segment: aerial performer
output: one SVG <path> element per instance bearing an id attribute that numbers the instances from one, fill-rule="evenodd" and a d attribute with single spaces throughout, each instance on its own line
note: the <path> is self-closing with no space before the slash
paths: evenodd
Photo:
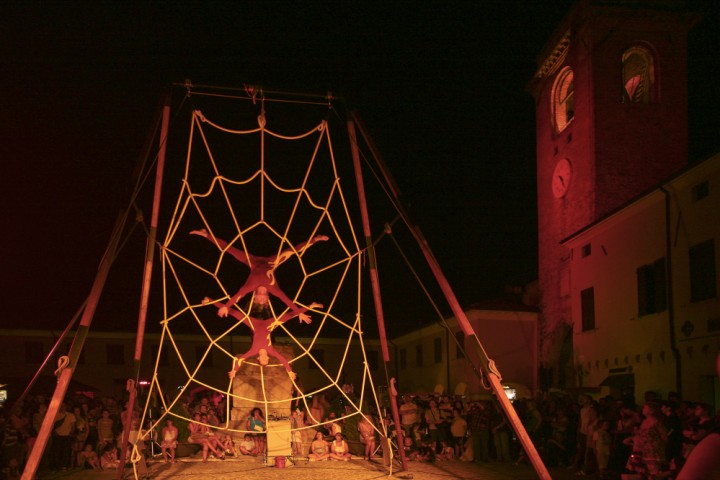
<path id="1" fill-rule="evenodd" d="M 257 256 L 231 246 L 227 250 L 233 257 L 250 268 L 250 272 L 246 281 L 234 296 L 218 308 L 218 315 L 225 318 L 230 312 L 233 305 L 250 292 L 255 292 L 253 303 L 256 308 L 269 307 L 268 293 L 277 297 L 289 308 L 294 312 L 294 316 L 298 316 L 302 313 L 300 308 L 278 287 L 275 275 L 275 269 L 294 255 L 301 255 L 305 249 L 320 241 L 327 241 L 328 237 L 324 235 L 317 235 L 307 242 L 303 242 L 292 248 L 285 249 L 276 256 Z M 228 247 L 228 243 L 224 240 L 216 238 L 205 229 L 191 231 L 190 234 L 202 236 L 215 244 L 221 249 Z"/>
<path id="2" fill-rule="evenodd" d="M 230 309 L 228 312 L 242 323 L 247 317 L 254 331 L 252 344 L 249 350 L 242 354 L 238 354 L 233 361 L 233 367 L 229 374 L 230 379 L 234 378 L 236 373 L 247 358 L 257 355 L 259 363 L 264 366 L 269 363 L 269 357 L 271 356 L 277 359 L 282 363 L 292 380 L 296 380 L 296 375 L 293 371 L 288 361 L 273 347 L 271 337 L 271 332 L 276 328 L 292 318 L 298 317 L 300 321 L 308 324 L 311 323 L 311 318 L 305 313 L 309 310 L 323 307 L 323 305 L 318 303 L 313 303 L 308 307 L 297 308 L 294 310 L 288 311 L 276 319 L 272 317 L 263 319 L 245 315 L 235 309 Z M 219 309 L 224 307 L 222 302 L 212 300 L 206 297 L 202 302 L 204 304 L 213 304 Z"/>

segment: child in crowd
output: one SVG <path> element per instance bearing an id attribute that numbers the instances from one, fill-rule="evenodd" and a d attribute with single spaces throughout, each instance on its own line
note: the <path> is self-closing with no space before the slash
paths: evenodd
<path id="1" fill-rule="evenodd" d="M 250 434 L 245 434 L 243 439 L 240 443 L 238 448 L 240 453 L 244 455 L 257 456 L 259 452 L 258 451 L 256 443 L 253 438 Z"/>
<path id="2" fill-rule="evenodd" d="M 440 441 L 441 447 L 440 453 L 437 456 L 437 460 L 453 460 L 455 457 L 455 448 L 449 444 L 445 441 Z"/>
<path id="3" fill-rule="evenodd" d="M 106 445 L 103 450 L 100 459 L 100 464 L 103 469 L 114 469 L 118 468 L 119 464 L 119 460 L 117 454 L 117 450 L 111 445 Z"/>
<path id="4" fill-rule="evenodd" d="M 226 434 L 223 438 L 222 443 L 222 447 L 226 455 L 231 455 L 237 457 L 238 455 L 235 443 L 230 435 Z"/>
<path id="5" fill-rule="evenodd" d="M 92 469 L 98 471 L 102 470 L 100 462 L 96 453 L 93 449 L 92 445 L 86 444 L 83 450 L 78 453 L 77 462 L 78 466 L 81 466 L 86 469 Z"/>

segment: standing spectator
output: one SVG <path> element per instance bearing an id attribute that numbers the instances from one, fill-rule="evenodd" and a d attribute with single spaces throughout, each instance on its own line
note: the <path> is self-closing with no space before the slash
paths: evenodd
<path id="1" fill-rule="evenodd" d="M 537 409 L 533 400 L 527 399 L 525 402 L 525 410 L 521 419 L 524 427 L 528 435 L 534 444 L 539 444 L 539 434 L 543 421 L 540 411 Z M 522 463 L 526 461 L 527 457 L 524 449 L 521 451 L 516 464 Z"/>
<path id="2" fill-rule="evenodd" d="M 511 462 L 510 447 L 510 428 L 505 415 L 501 409 L 499 404 L 495 403 L 493 409 L 490 414 L 490 425 L 496 453 L 496 460 L 500 462 Z"/>
<path id="3" fill-rule="evenodd" d="M 79 459 L 82 458 L 78 455 L 85 450 L 85 446 L 87 442 L 89 432 L 86 418 L 83 415 L 80 407 L 73 407 L 73 414 L 76 420 L 74 436 L 72 444 L 72 451 L 71 462 L 77 462 L 77 466 L 83 466 Z"/>
<path id="4" fill-rule="evenodd" d="M 102 452 L 105 448 L 106 445 L 110 445 L 114 446 L 115 435 L 114 434 L 114 422 L 110 415 L 110 411 L 107 409 L 102 409 L 101 418 L 97 419 L 98 441 L 98 450 Z"/>
<path id="5" fill-rule="evenodd" d="M 405 436 L 410 436 L 412 426 L 417 420 L 417 414 L 418 408 L 416 404 L 408 394 L 403 397 L 403 404 L 399 407 L 399 412 L 401 419 L 401 424 Z"/>
<path id="6" fill-rule="evenodd" d="M 440 438 L 440 430 L 442 422 L 441 414 L 435 400 L 430 400 L 429 405 L 425 412 L 425 421 L 428 426 L 428 434 L 435 449 Z"/>
<path id="7" fill-rule="evenodd" d="M 0 465 L 2 478 L 15 478 L 19 476 L 23 461 L 24 453 L 24 447 L 20 438 L 20 434 L 10 421 L 8 421 L 5 415 L 0 415 Z"/>
<path id="8" fill-rule="evenodd" d="M 687 458 L 692 450 L 705 436 L 714 431 L 716 427 L 716 423 L 710 415 L 710 406 L 703 403 L 696 403 L 693 410 L 694 415 L 694 419 L 690 424 L 683 432 L 685 439 L 685 458 Z"/>
<path id="9" fill-rule="evenodd" d="M 594 449 L 596 457 L 596 461 L 599 477 L 601 479 L 607 478 L 610 453 L 612 442 L 612 437 L 609 431 L 610 423 L 606 420 L 600 420 L 594 434 Z"/>
<path id="10" fill-rule="evenodd" d="M 663 422 L 668 434 L 668 439 L 666 445 L 666 457 L 669 462 L 675 461 L 676 466 L 681 467 L 683 458 L 682 456 L 683 440 L 682 425 L 680 419 L 674 411 L 673 404 L 669 401 L 661 402 L 661 410 L 663 414 Z"/>
<path id="11" fill-rule="evenodd" d="M 375 434 L 375 427 L 368 417 L 362 415 L 358 423 L 358 428 L 360 435 L 360 441 L 365 445 L 364 454 L 366 459 L 371 460 L 376 447 Z"/>
<path id="12" fill-rule="evenodd" d="M 63 402 L 59 407 L 58 412 L 54 420 L 52 444 L 54 466 L 63 471 L 67 470 L 71 465 L 72 445 L 75 428 L 76 419 L 72 412 L 67 411 L 67 405 Z"/>
<path id="13" fill-rule="evenodd" d="M 474 462 L 487 462 L 489 458 L 490 430 L 490 418 L 486 402 L 477 402 L 472 404 L 468 416 L 468 426 L 470 433 L 473 449 Z"/>
<path id="14" fill-rule="evenodd" d="M 654 478 L 661 472 L 663 464 L 665 460 L 665 452 L 667 436 L 667 432 L 662 422 L 662 415 L 659 405 L 654 403 L 646 403 L 643 407 L 643 411 L 644 419 L 633 436 L 626 440 L 633 448 L 633 452 L 627 465 L 628 470 Z"/>
<path id="15" fill-rule="evenodd" d="M 462 454 L 468 427 L 466 420 L 461 416 L 461 411 L 457 409 L 453 409 L 453 418 L 450 425 L 450 430 L 452 438 L 452 446 L 454 450 L 454 457 L 459 459 Z"/>
<path id="16" fill-rule="evenodd" d="M 576 436 L 576 451 L 573 463 L 573 468 L 582 471 L 583 469 L 588 443 L 588 435 L 591 424 L 596 421 L 597 415 L 596 410 L 592 408 L 592 400 L 590 396 L 585 394 L 581 394 L 578 399 L 580 407 L 578 428 Z"/>

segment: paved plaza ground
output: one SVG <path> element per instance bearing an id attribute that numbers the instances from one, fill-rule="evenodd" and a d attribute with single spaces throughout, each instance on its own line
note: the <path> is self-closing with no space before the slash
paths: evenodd
<path id="1" fill-rule="evenodd" d="M 402 471 L 397 468 L 390 469 L 385 466 L 382 459 L 370 462 L 360 458 L 354 458 L 347 462 L 329 461 L 311 462 L 301 459 L 294 463 L 288 462 L 286 468 L 282 469 L 266 466 L 260 458 L 232 458 L 222 461 L 213 459 L 203 464 L 199 458 L 181 458 L 174 464 L 166 464 L 161 461 L 151 461 L 148 465 L 148 477 L 139 474 L 138 478 L 196 480 L 209 478 L 213 480 L 226 480 L 242 478 L 264 480 L 278 479 L 309 480 L 328 478 L 339 480 L 361 480 L 380 479 L 389 477 L 402 479 L 423 480 L 446 479 L 505 480 L 531 480 L 539 478 L 532 467 L 527 464 L 519 465 L 495 462 L 479 463 L 456 461 L 444 461 L 433 464 L 413 462 L 408 462 L 408 471 Z M 39 480 L 109 480 L 117 478 L 117 471 L 96 472 L 76 469 L 76 470 L 39 476 Z M 559 468 L 549 470 L 553 479 L 568 480 L 576 477 L 572 471 Z M 129 479 L 135 478 L 132 468 L 126 468 L 124 478 Z"/>

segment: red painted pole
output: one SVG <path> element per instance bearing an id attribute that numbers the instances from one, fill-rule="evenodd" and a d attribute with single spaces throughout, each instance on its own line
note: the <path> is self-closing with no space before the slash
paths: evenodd
<path id="1" fill-rule="evenodd" d="M 480 363 L 479 367 L 489 381 L 495 395 L 523 446 L 527 455 L 540 478 L 550 480 L 551 478 L 535 447 L 505 393 L 501 383 L 499 373 L 488 357 L 464 312 L 460 306 L 452 289 L 443 273 L 428 244 L 418 227 L 412 224 L 399 199 L 399 191 L 378 151 L 358 120 L 357 115 L 353 112 L 350 117 L 358 123 L 362 135 L 369 146 L 380 169 L 395 198 L 395 205 L 419 246 L 463 332 L 476 349 Z"/>
<path id="2" fill-rule="evenodd" d="M 127 455 L 129 437 L 136 397 L 136 386 L 139 379 L 143 345 L 147 314 L 149 294 L 152 275 L 152 267 L 154 256 L 162 186 L 162 182 L 166 153 L 168 130 L 170 113 L 169 96 L 163 109 L 163 113 L 157 164 L 153 206 L 150 229 L 146 246 L 146 256 L 144 276 L 138 320 L 134 358 L 134 378 L 128 382 L 129 396 L 126 412 L 126 422 L 124 426 L 121 448 L 121 461 L 117 470 L 117 480 L 123 479 L 125 462 Z M 142 425 L 138 425 L 138 431 L 142 430 Z"/>
<path id="3" fill-rule="evenodd" d="M 359 199 L 363 229 L 367 247 L 369 270 L 380 339 L 381 347 L 385 364 L 389 364 L 390 358 L 387 342 L 379 281 L 376 265 L 374 247 L 371 234 L 369 216 L 367 207 L 362 173 L 354 123 L 351 119 L 347 124 Z M 403 436 L 396 399 L 394 395 L 389 396 L 395 429 L 397 434 L 398 448 L 403 470 L 407 470 L 407 462 L 403 446 Z"/>
<path id="4" fill-rule="evenodd" d="M 81 352 L 109 271 L 115 258 L 126 216 L 122 211 L 116 222 L 113 233 L 95 279 L 85 308 L 68 356 L 69 362 L 60 372 L 57 385 L 40 429 L 22 475 L 22 480 L 31 480 L 36 478 L 36 472 L 53 428 L 54 421 L 60 406 L 64 400 L 66 394 Z"/>

